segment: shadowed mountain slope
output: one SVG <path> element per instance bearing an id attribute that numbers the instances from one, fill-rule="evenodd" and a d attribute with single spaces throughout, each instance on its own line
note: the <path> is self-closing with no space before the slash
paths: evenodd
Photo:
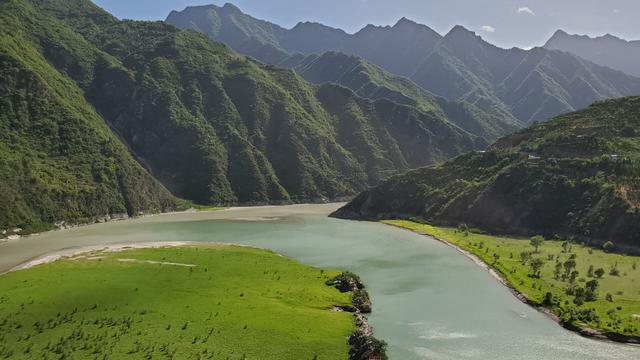
<path id="1" fill-rule="evenodd" d="M 201 204 L 259 203 L 306 201 L 352 195 L 399 171 L 436 162 L 485 146 L 486 142 L 414 105 L 365 99 L 338 85 L 311 85 L 293 71 L 260 64 L 196 32 L 179 30 L 162 22 L 119 21 L 87 0 L 8 0 L 0 3 L 1 30 L 0 55 L 3 59 L 1 134 L 3 189 L 0 227 L 90 217 L 112 213 L 137 213 L 175 208 L 177 202 L 170 193 Z"/>
<path id="2" fill-rule="evenodd" d="M 436 166 L 421 168 L 393 178 L 379 186 L 361 194 L 350 203 L 335 213 L 335 217 L 366 219 L 417 218 L 436 224 L 455 226 L 464 224 L 497 233 L 528 235 L 543 234 L 549 238 L 558 235 L 596 244 L 612 241 L 622 247 L 640 248 L 640 97 L 629 97 L 597 103 L 582 111 L 561 116 L 499 140 L 485 152 L 473 152 Z"/>

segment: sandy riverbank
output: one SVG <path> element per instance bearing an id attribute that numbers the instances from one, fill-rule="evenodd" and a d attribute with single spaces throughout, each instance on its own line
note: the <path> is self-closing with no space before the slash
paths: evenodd
<path id="1" fill-rule="evenodd" d="M 225 247 L 229 246 L 240 247 L 253 248 L 252 246 L 229 243 L 209 243 L 178 241 L 173 241 L 171 242 L 153 242 L 131 243 L 104 245 L 99 245 L 79 247 L 65 249 L 34 258 L 24 262 L 14 267 L 5 273 L 18 271 L 31 268 L 35 266 L 51 263 L 60 260 L 73 258 L 84 255 L 88 255 L 96 253 L 115 252 L 136 249 L 162 248 L 187 246 L 210 247 Z"/>

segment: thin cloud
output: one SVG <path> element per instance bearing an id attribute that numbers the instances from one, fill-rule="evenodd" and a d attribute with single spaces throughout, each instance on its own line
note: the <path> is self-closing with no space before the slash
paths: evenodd
<path id="1" fill-rule="evenodd" d="M 532 16 L 536 16 L 536 13 L 530 8 L 526 6 L 522 7 L 519 7 L 517 11 L 520 14 L 527 14 Z"/>
<path id="2" fill-rule="evenodd" d="M 487 25 L 483 25 L 485 26 L 481 26 L 481 30 L 484 32 L 490 33 L 494 33 L 496 30 L 493 26 Z"/>

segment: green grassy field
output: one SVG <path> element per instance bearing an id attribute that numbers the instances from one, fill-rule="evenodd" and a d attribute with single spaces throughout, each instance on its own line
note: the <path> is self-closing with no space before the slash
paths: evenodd
<path id="1" fill-rule="evenodd" d="M 347 338 L 355 329 L 353 314 L 331 311 L 332 305 L 350 305 L 350 293 L 341 293 L 335 288 L 325 285 L 325 280 L 339 273 L 309 267 L 273 253 L 256 249 L 224 246 L 212 247 L 190 247 L 139 249 L 118 252 L 95 253 L 88 257 L 67 259 L 0 276 L 0 358 L 27 359 L 151 359 L 346 359 L 348 352 Z"/>
<path id="2" fill-rule="evenodd" d="M 582 326 L 627 335 L 640 336 L 640 257 L 622 255 L 609 253 L 577 244 L 566 243 L 563 248 L 563 241 L 544 241 L 537 253 L 528 239 L 520 239 L 487 235 L 457 229 L 437 227 L 410 221 L 394 220 L 382 222 L 433 236 L 451 243 L 480 257 L 483 261 L 499 271 L 510 284 L 531 301 L 549 308 L 564 320 Z M 598 281 L 594 302 L 579 294 L 593 280 Z M 544 261 L 539 277 L 533 275 L 532 263 L 538 259 Z M 604 275 L 599 279 L 596 274 L 599 268 L 604 269 Z M 556 278 L 556 263 L 561 265 L 560 272 Z M 574 288 L 573 296 L 567 293 L 567 288 Z M 570 257 L 574 257 L 575 267 L 571 267 Z M 575 271 L 579 272 L 574 275 L 575 281 L 571 282 L 571 274 Z M 526 261 L 522 262 L 521 253 L 530 254 L 525 256 Z M 612 275 L 612 268 L 617 268 L 618 275 Z M 554 295 L 545 302 L 546 293 Z M 593 266 L 593 276 L 589 276 L 590 266 Z M 568 261 L 569 275 L 565 276 Z"/>

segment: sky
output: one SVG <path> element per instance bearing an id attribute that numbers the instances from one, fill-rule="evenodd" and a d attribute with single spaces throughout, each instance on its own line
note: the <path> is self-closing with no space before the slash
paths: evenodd
<path id="1" fill-rule="evenodd" d="M 445 35 L 452 27 L 458 24 L 476 32 L 488 41 L 505 48 L 516 46 L 526 48 L 543 45 L 558 28 L 570 33 L 598 36 L 609 33 L 628 40 L 640 39 L 640 0 L 226 0 L 93 0 L 96 4 L 120 18 L 143 20 L 164 20 L 171 10 L 183 10 L 186 6 L 209 4 L 222 5 L 226 2 L 231 2 L 250 15 L 290 28 L 300 21 L 312 21 L 343 29 L 351 34 L 368 24 L 381 25 L 392 25 L 403 16 L 424 24 Z"/>

